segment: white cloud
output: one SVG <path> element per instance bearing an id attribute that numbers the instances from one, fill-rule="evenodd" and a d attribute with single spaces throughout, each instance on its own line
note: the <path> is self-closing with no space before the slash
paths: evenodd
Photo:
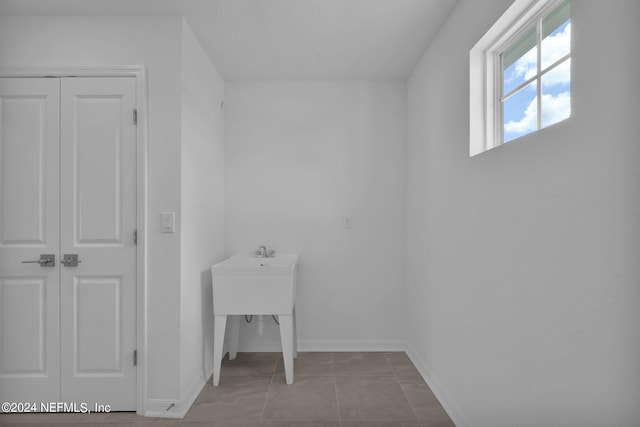
<path id="1" fill-rule="evenodd" d="M 571 23 L 569 22 L 561 33 L 559 33 L 554 36 L 547 36 L 542 42 L 542 67 L 544 68 L 561 58 L 565 55 L 570 52 L 571 36 Z"/>
<path id="2" fill-rule="evenodd" d="M 567 92 L 563 92 L 555 96 L 548 94 L 542 94 L 542 123 L 543 127 L 562 121 L 570 116 L 570 94 Z M 520 135 L 529 133 L 537 129 L 537 95 L 530 103 L 525 110 L 524 115 L 519 121 L 509 121 L 504 126 L 504 133 L 514 133 Z"/>
<path id="3" fill-rule="evenodd" d="M 542 45 L 541 59 L 542 67 L 548 66 L 570 52 L 571 36 L 571 23 L 569 22 L 566 26 L 563 31 L 553 36 L 548 36 L 543 40 Z M 537 50 L 535 46 L 517 60 L 514 65 L 514 73 L 508 80 L 519 78 L 523 81 L 533 77 L 537 71 Z M 545 85 L 560 83 L 568 83 L 570 80 L 570 74 L 566 66 L 565 73 L 559 74 L 557 79 L 545 81 Z M 565 67 L 565 63 L 558 67 Z"/>
<path id="4" fill-rule="evenodd" d="M 524 77 L 523 80 L 527 80 L 535 75 L 537 71 L 536 65 L 537 57 L 537 49 L 538 48 L 534 47 L 524 54 L 521 58 L 516 61 L 515 66 L 515 77 Z"/>
<path id="5" fill-rule="evenodd" d="M 547 88 L 557 84 L 565 84 L 569 83 L 571 78 L 570 73 L 570 69 L 571 59 L 568 59 L 556 67 L 552 70 L 543 75 L 542 82 L 543 88 Z"/>
<path id="6" fill-rule="evenodd" d="M 542 126 L 544 127 L 561 121 L 569 117 L 571 111 L 570 94 L 567 92 L 563 92 L 555 96 L 548 94 L 544 94 L 542 97 Z"/>
<path id="7" fill-rule="evenodd" d="M 518 121 L 509 121 L 504 125 L 504 129 L 505 133 L 511 133 L 524 134 L 528 133 L 537 129 L 537 95 L 527 107 L 525 111 L 524 116 Z"/>

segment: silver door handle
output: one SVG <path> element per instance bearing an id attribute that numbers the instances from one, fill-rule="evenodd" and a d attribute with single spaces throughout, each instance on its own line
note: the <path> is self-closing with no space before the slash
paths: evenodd
<path id="1" fill-rule="evenodd" d="M 33 261 L 22 261 L 22 263 L 36 263 L 40 264 L 40 267 L 54 267 L 55 265 L 55 254 L 40 254 L 40 259 Z"/>
<path id="2" fill-rule="evenodd" d="M 79 263 L 83 261 L 79 260 L 78 259 L 78 254 L 64 254 L 64 255 L 61 261 L 60 261 L 64 266 L 69 267 L 76 267 Z"/>

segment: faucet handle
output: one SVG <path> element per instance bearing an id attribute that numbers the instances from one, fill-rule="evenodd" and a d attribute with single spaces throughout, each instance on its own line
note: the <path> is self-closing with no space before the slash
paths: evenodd
<path id="1" fill-rule="evenodd" d="M 266 256 L 269 257 L 275 257 L 275 255 L 276 251 L 272 249 L 269 249 L 267 252 Z"/>

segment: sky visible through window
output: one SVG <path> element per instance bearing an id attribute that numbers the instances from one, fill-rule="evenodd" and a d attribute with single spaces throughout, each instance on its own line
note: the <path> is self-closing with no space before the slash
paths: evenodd
<path id="1" fill-rule="evenodd" d="M 568 19 L 550 32 L 544 30 L 545 20 L 542 24 L 543 33 L 549 33 L 542 41 L 540 56 L 542 75 L 540 79 L 541 83 L 541 128 L 557 123 L 569 117 L 571 108 L 570 97 L 570 69 L 571 59 L 567 58 L 549 71 L 545 72 L 547 68 L 570 53 L 571 37 L 571 20 Z M 504 100 L 503 107 L 503 142 L 507 142 L 539 129 L 538 118 L 538 80 L 537 78 Z M 536 45 L 503 70 L 503 93 L 507 94 L 534 76 L 538 73 L 538 46 Z M 535 26 L 530 32 L 524 35 L 521 39 L 525 43 L 527 38 L 532 39 L 537 38 Z"/>

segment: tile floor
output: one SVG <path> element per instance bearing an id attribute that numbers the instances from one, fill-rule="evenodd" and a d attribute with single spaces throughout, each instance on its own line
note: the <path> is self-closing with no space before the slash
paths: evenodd
<path id="1" fill-rule="evenodd" d="M 222 366 L 220 386 L 214 388 L 209 380 L 183 420 L 141 417 L 133 413 L 86 414 L 0 414 L 0 425 L 20 427 L 50 425 L 86 426 L 199 427 L 209 426 L 232 427 L 455 427 L 406 354 L 402 352 L 385 352 L 349 353 L 309 352 L 299 354 L 294 364 L 295 382 L 291 385 L 285 385 L 283 361 L 280 353 L 240 353 L 232 362 L 225 357 Z"/>

